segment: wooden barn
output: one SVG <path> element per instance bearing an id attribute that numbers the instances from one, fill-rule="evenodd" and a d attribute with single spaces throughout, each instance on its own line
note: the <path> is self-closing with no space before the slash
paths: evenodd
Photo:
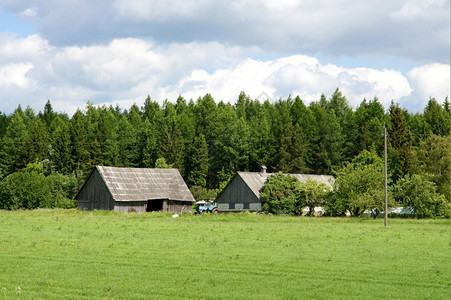
<path id="1" fill-rule="evenodd" d="M 179 172 L 178 169 L 125 168 L 97 166 L 91 173 L 86 181 L 76 196 L 78 203 L 78 209 L 83 210 L 112 210 L 120 212 L 136 212 L 141 213 L 153 211 L 167 211 L 179 213 L 192 210 L 192 204 L 195 200 Z"/>
<path id="2" fill-rule="evenodd" d="M 217 200 L 218 210 L 221 212 L 238 212 L 246 210 L 253 211 L 261 211 L 262 209 L 260 193 L 267 178 L 274 173 L 266 173 L 265 167 L 261 172 L 237 172 L 237 175 L 232 179 L 219 196 Z M 297 174 L 289 174 L 296 178 L 301 182 L 305 182 L 309 178 L 326 184 L 331 187 L 332 187 L 334 181 L 334 177 L 329 175 Z"/>

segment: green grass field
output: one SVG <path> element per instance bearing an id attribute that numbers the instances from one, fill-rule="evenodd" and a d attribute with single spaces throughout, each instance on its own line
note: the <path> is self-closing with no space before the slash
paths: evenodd
<path id="1" fill-rule="evenodd" d="M 39 210 L 35 211 L 0 211 L 0 295 L 5 299 L 114 299 L 168 299 L 191 298 L 216 299 L 300 299 L 450 299 L 450 220 L 389 220 L 389 226 L 384 229 L 383 220 L 283 217 L 248 214 L 227 214 L 198 216 L 186 215 L 173 219 L 170 214 L 119 214 L 111 212 L 81 212 L 74 210 Z"/>

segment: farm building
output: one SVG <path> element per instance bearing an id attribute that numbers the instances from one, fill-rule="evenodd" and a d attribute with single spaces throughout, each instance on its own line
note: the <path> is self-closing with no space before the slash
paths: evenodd
<path id="1" fill-rule="evenodd" d="M 91 173 L 86 181 L 76 196 L 78 203 L 78 209 L 83 210 L 112 210 L 120 212 L 132 212 L 169 211 L 178 213 L 192 210 L 192 203 L 195 201 L 189 189 L 177 169 L 124 168 L 100 166 L 97 166 Z"/>
<path id="2" fill-rule="evenodd" d="M 232 179 L 219 196 L 217 200 L 218 210 L 221 212 L 237 212 L 245 210 L 254 211 L 261 211 L 262 209 L 260 193 L 267 178 L 274 173 L 266 173 L 266 169 L 264 167 L 261 172 L 237 172 L 237 175 Z M 296 178 L 301 182 L 305 182 L 309 178 L 326 184 L 331 187 L 332 187 L 334 181 L 334 177 L 329 175 L 297 174 L 289 174 Z"/>

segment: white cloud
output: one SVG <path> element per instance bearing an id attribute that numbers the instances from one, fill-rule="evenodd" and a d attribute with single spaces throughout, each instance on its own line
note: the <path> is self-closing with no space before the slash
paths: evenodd
<path id="1" fill-rule="evenodd" d="M 9 62 L 15 62 L 30 61 L 40 59 L 48 55 L 53 49 L 49 44 L 47 40 L 43 39 L 37 35 L 31 35 L 25 38 L 18 38 L 14 35 L 4 33 L 0 33 L 0 63 Z"/>
<path id="2" fill-rule="evenodd" d="M 174 102 L 179 94 L 187 98 L 196 99 L 210 92 L 217 101 L 234 102 L 241 91 L 245 91 L 252 99 L 266 93 L 271 99 L 286 98 L 289 94 L 298 95 L 307 103 L 318 100 L 321 94 L 331 95 L 338 86 L 352 106 L 356 107 L 364 98 L 371 99 L 376 95 L 387 108 L 392 99 L 400 102 L 405 107 L 422 109 L 430 96 L 440 99 L 449 94 L 449 65 L 430 64 L 415 68 L 405 76 L 395 69 L 347 68 L 332 64 L 324 64 L 312 56 L 298 55 L 262 60 L 250 58 L 249 54 L 258 53 L 259 49 L 225 45 L 215 42 L 206 43 L 196 42 L 163 45 L 135 38 L 115 39 L 109 43 L 90 46 L 78 46 L 58 47 L 49 45 L 48 41 L 36 35 L 24 39 L 9 35 L 0 35 L 0 98 L 8 100 L 0 102 L 0 111 L 10 113 L 20 104 L 24 106 L 30 105 L 37 110 L 42 110 L 47 99 L 52 100 L 55 110 L 73 113 L 77 107 L 83 107 L 89 99 L 96 104 L 119 104 L 126 109 L 134 102 L 139 104 L 149 95 L 160 102 L 167 98 Z"/>
<path id="3" fill-rule="evenodd" d="M 52 0 L 39 2 L 28 0 L 21 1 L 1 0 L 0 7 L 16 13 L 34 24 L 40 35 L 49 40 L 52 45 L 77 46 L 83 45 L 104 44 L 113 40 L 127 37 L 142 38 L 155 41 L 159 44 L 201 42 L 216 42 L 247 47 L 255 46 L 281 56 L 287 56 L 301 53 L 311 55 L 321 54 L 333 57 L 370 55 L 395 56 L 422 62 L 437 61 L 443 63 L 449 63 L 450 30 L 449 25 L 449 0 L 401 0 L 385 1 L 383 5 L 376 1 L 286 0 L 281 1 L 265 0 L 188 0 L 184 1 L 172 0 L 104 0 L 90 1 L 86 0 L 68 1 Z"/>
<path id="4" fill-rule="evenodd" d="M 27 76 L 28 72 L 33 68 L 33 65 L 29 63 L 19 63 L 15 64 L 8 64 L 0 67 L 0 87 L 15 86 L 21 89 L 32 89 L 34 84 L 33 80 Z"/>
<path id="5" fill-rule="evenodd" d="M 414 68 L 409 72 L 407 74 L 409 81 L 413 87 L 413 91 L 412 98 L 417 107 L 425 107 L 430 97 L 434 97 L 441 103 L 446 96 L 450 97 L 450 65 L 440 64 L 434 63 L 436 64 L 429 64 Z"/>
<path id="6" fill-rule="evenodd" d="M 209 9 L 209 6 L 215 5 L 214 1 L 206 0 L 186 0 L 182 1 L 174 0 L 152 0 L 148 1 L 136 0 L 129 0 L 125 1 L 115 1 L 114 6 L 118 16 L 127 20 L 129 20 L 132 15 L 135 20 L 144 21 L 159 22 L 169 20 L 173 18 L 187 18 L 192 19 Z"/>
<path id="7" fill-rule="evenodd" d="M 439 15 L 443 16 L 450 13 L 443 11 L 443 7 L 447 5 L 447 0 L 408 0 L 399 10 L 391 12 L 390 16 L 395 19 L 411 21 L 420 18 L 427 19 L 431 19 Z"/>
<path id="8" fill-rule="evenodd" d="M 37 14 L 36 10 L 33 8 L 27 8 L 21 12 L 20 13 L 21 16 L 27 18 L 31 18 L 36 16 Z"/>
<path id="9" fill-rule="evenodd" d="M 268 61 L 259 61 L 248 59 L 234 68 L 217 70 L 211 74 L 201 70 L 194 70 L 190 76 L 183 79 L 172 89 L 171 97 L 175 97 L 178 90 L 182 90 L 184 95 L 195 98 L 209 92 L 219 100 L 234 101 L 240 91 L 244 91 L 253 98 L 257 98 L 263 92 L 273 99 L 286 98 L 289 94 L 298 95 L 306 102 L 317 101 L 322 93 L 329 95 L 338 87 L 343 91 L 351 105 L 355 107 L 365 98 L 370 99 L 377 96 L 384 105 L 388 107 L 392 99 L 398 100 L 409 95 L 412 90 L 407 80 L 400 72 L 392 70 L 378 70 L 366 68 L 345 68 L 333 65 L 323 65 L 315 58 L 299 55 Z"/>

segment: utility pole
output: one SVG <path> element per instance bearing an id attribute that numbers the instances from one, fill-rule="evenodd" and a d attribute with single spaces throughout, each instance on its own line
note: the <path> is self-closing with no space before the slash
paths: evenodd
<path id="1" fill-rule="evenodd" d="M 387 176 L 387 132 L 386 125 L 385 122 L 383 127 L 384 129 L 384 163 L 385 183 L 385 201 L 384 220 L 384 224 L 385 228 L 387 226 L 388 212 L 388 200 L 387 181 L 388 181 Z"/>

